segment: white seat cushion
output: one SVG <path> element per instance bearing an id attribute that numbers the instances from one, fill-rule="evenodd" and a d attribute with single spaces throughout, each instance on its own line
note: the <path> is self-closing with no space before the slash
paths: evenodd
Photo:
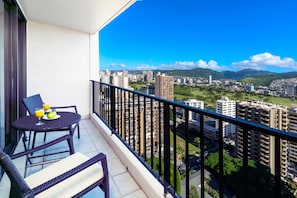
<path id="1" fill-rule="evenodd" d="M 56 185 L 49 189 L 37 195 L 36 197 L 70 197 L 76 194 L 86 188 L 100 179 L 103 178 L 103 173 L 101 163 L 97 163 L 93 165 L 73 176 Z M 25 180 L 30 188 L 33 188 L 71 169 L 88 160 L 89 158 L 82 154 L 78 152 L 53 164 L 43 169 L 42 170 L 27 177 Z"/>

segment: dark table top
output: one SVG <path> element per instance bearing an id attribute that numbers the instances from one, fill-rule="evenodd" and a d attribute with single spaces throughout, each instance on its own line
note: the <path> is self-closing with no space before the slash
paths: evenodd
<path id="1" fill-rule="evenodd" d="M 45 124 L 41 125 L 36 125 L 37 121 L 38 123 L 38 119 L 35 115 L 25 116 L 20 118 L 12 122 L 12 127 L 19 130 L 28 131 L 51 131 L 58 130 L 65 127 L 70 127 L 71 125 L 79 122 L 81 118 L 81 115 L 76 113 L 70 112 L 57 112 L 57 114 L 61 116 L 61 117 L 57 119 L 49 120 L 41 119 L 41 121 Z"/>

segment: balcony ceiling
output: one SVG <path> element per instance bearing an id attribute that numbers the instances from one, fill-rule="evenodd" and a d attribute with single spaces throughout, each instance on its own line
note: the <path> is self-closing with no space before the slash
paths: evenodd
<path id="1" fill-rule="evenodd" d="M 28 21 L 33 21 L 46 24 L 58 26 L 83 32 L 94 33 L 101 29 L 110 22 L 117 16 L 135 2 L 137 0 L 70 0 L 17 0 L 24 14 Z"/>

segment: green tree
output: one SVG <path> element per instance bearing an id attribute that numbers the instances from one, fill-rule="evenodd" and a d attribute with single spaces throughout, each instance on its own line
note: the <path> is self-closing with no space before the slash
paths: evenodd
<path id="1" fill-rule="evenodd" d="M 197 189 L 194 185 L 191 185 L 190 192 L 190 193 L 189 197 L 192 198 L 199 198 L 199 195 Z"/>
<path id="2" fill-rule="evenodd" d="M 177 145 L 176 149 L 177 155 L 178 155 L 180 159 L 184 156 L 185 150 L 182 146 L 178 145 Z"/>
<path id="3" fill-rule="evenodd" d="M 171 162 L 170 165 L 170 173 L 171 177 L 170 178 L 170 183 L 173 188 L 174 186 L 174 176 L 173 178 L 174 172 L 176 173 L 176 177 L 177 185 L 175 190 L 179 195 L 181 192 L 181 177 L 180 173 L 177 169 Z M 161 160 L 161 164 L 159 164 L 159 158 L 154 157 L 153 160 L 153 167 L 152 167 L 162 178 L 164 175 L 164 162 L 165 161 Z M 151 159 L 150 157 L 147 161 L 148 164 L 151 164 Z M 162 171 L 161 173 L 158 172 L 160 167 L 161 167 Z"/>
<path id="4" fill-rule="evenodd" d="M 200 137 L 195 137 L 194 139 L 194 143 L 199 147 L 200 143 Z"/>
<path id="5" fill-rule="evenodd" d="M 275 189 L 274 188 L 274 176 L 266 169 L 268 168 L 258 164 L 257 165 L 254 161 L 250 160 L 248 162 L 248 185 L 249 183 L 248 189 L 249 197 L 273 197 Z M 244 196 L 242 190 L 243 189 L 242 184 L 243 173 L 242 166 L 242 159 L 232 157 L 227 155 L 224 150 L 223 157 L 223 161 L 224 165 L 223 168 L 224 180 L 227 186 L 232 190 L 240 197 Z M 217 173 L 219 173 L 219 153 L 217 152 L 209 155 L 205 161 L 205 165 L 209 168 L 213 170 Z M 294 197 L 293 192 L 292 186 L 291 186 L 286 183 L 282 181 L 281 184 L 281 189 L 282 197 Z M 265 191 L 262 190 L 265 189 Z"/>

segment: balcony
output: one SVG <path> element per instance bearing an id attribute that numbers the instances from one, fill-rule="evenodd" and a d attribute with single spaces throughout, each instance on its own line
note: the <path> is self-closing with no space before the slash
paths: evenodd
<path id="1" fill-rule="evenodd" d="M 45 100 L 53 105 L 76 104 L 83 118 L 81 131 L 82 135 L 81 139 L 75 138 L 75 149 L 88 155 L 100 152 L 107 153 L 111 179 L 110 185 L 112 197 L 190 197 L 192 189 L 196 189 L 201 197 L 206 197 L 211 193 L 220 197 L 238 195 L 245 197 L 250 197 L 249 188 L 254 188 L 250 172 L 262 170 L 259 166 L 249 167 L 250 162 L 248 157 L 254 153 L 250 148 L 249 133 L 259 133 L 274 137 L 274 171 L 267 167 L 264 172 L 268 174 L 271 181 L 268 186 L 264 181 L 265 186 L 261 189 L 265 196 L 282 197 L 282 188 L 281 171 L 287 171 L 281 167 L 280 151 L 282 139 L 297 143 L 297 135 L 238 119 L 225 116 L 155 97 L 109 85 L 90 80 L 97 79 L 99 70 L 98 66 L 99 42 L 98 33 L 104 26 L 135 2 L 134 0 L 118 0 L 112 3 L 108 0 L 77 4 L 65 1 L 27 0 L 19 0 L 20 8 L 12 4 L 7 14 L 11 15 L 9 27 L 3 24 L 4 30 L 15 30 L 10 32 L 10 39 L 3 48 L 10 52 L 5 69 L 9 68 L 5 73 L 7 87 L 1 86 L 1 90 L 5 90 L 5 104 L 10 104 L 8 110 L 0 116 L 5 121 L 6 129 L 10 133 L 10 123 L 19 116 L 25 113 L 20 104 L 19 99 L 35 93 L 41 93 Z M 223 122 L 227 122 L 235 125 L 239 128 L 238 135 L 241 139 L 239 149 L 230 154 L 238 156 L 240 174 L 232 173 L 225 175 L 224 170 L 224 164 L 229 158 L 226 154 L 223 136 Z M 205 138 L 206 128 L 204 124 L 205 120 L 210 118 L 218 120 L 219 127 L 214 136 L 214 141 Z M 199 115 L 199 125 L 193 131 L 190 127 L 189 112 Z M 213 171 L 206 164 L 208 157 L 214 157 L 219 161 Z M 0 183 L 1 195 L 7 194 L 8 184 L 7 179 L 3 178 Z M 237 176 L 237 192 L 230 187 L 230 175 Z M 184 118 L 178 120 L 176 113 L 178 108 L 184 109 L 185 114 Z M 16 160 L 18 167 L 22 171 L 24 164 L 23 160 Z M 253 110 L 246 107 L 241 113 L 243 118 L 248 110 L 250 114 Z M 12 144 L 19 138 L 13 137 L 9 140 Z M 87 29 L 92 25 L 91 20 L 95 22 L 95 28 Z M 98 16 L 101 20 L 95 20 L 94 16 Z M 24 12 L 16 16 L 20 10 Z M 87 13 L 89 17 L 82 19 Z M 16 150 L 22 149 L 20 144 Z M 21 18 L 24 23 L 18 23 Z M 91 192 L 97 195 L 101 192 Z M 22 42 L 18 44 L 14 39 Z M 90 193 L 89 197 L 96 196 Z M 10 3 L 16 1 L 4 1 Z M 8 135 L 14 135 L 13 131 Z"/>
<path id="2" fill-rule="evenodd" d="M 127 198 L 138 197 L 147 197 L 141 188 L 134 179 L 116 154 L 113 149 L 108 143 L 100 132 L 95 126 L 93 122 L 89 119 L 83 119 L 80 123 L 80 134 L 81 136 L 79 140 L 75 132 L 74 143 L 75 151 L 83 153 L 86 155 L 91 157 L 100 152 L 103 152 L 107 155 L 109 171 L 110 181 L 110 191 L 111 189 L 110 197 L 123 197 Z M 5 175 L 0 182 L 0 197 L 8 197 L 9 195 L 10 183 L 7 175 Z M 62 151 L 68 148 L 67 143 L 63 142 L 53 147 L 46 149 L 44 152 Z M 88 198 L 97 197 L 104 197 L 104 193 L 98 188 L 90 192 L 84 197 Z M 14 160 L 14 162 L 21 173 L 23 173 L 25 164 L 25 158 L 23 157 L 18 159 Z M 28 175 L 43 168 L 42 166 L 36 166 L 28 168 Z M 47 141 L 49 141 L 53 138 L 58 135 L 60 136 L 61 131 L 56 133 L 48 133 Z M 21 140 L 17 147 L 15 152 L 23 151 L 24 149 Z M 38 135 L 37 143 L 43 143 L 43 135 Z M 69 155 L 65 153 L 59 156 L 55 155 L 50 158 L 64 157 Z"/>
<path id="3" fill-rule="evenodd" d="M 260 125 L 202 110 L 141 93 L 102 83 L 92 81 L 92 102 L 90 103 L 93 108 L 89 119 L 82 119 L 81 124 L 81 138 L 74 137 L 76 150 L 90 156 L 102 151 L 107 154 L 110 178 L 111 197 L 189 197 L 191 186 L 196 186 L 200 197 L 208 197 L 211 183 L 206 182 L 210 179 L 218 184 L 211 187 L 220 197 L 232 195 L 236 195 L 226 182 L 227 176 L 223 174 L 225 156 L 223 136 L 223 120 L 241 127 L 243 143 L 239 147 L 238 155 L 242 160 L 242 176 L 240 188 L 248 194 L 248 187 L 254 185 L 247 179 L 251 168 L 248 168 L 250 149 L 247 139 L 249 131 L 258 131 L 263 134 L 275 136 L 275 161 L 275 175 L 272 176 L 274 193 L 278 196 L 282 194 L 281 185 L 281 172 L 286 172 L 286 166 L 282 166 L 280 157 L 281 151 L 281 139 L 287 139 L 297 143 L 297 136 L 286 132 L 273 129 Z M 189 110 L 200 114 L 200 123 L 204 123 L 204 117 L 210 117 L 219 120 L 219 140 L 214 142 L 219 148 L 215 151 L 206 151 L 205 147 L 208 141 L 203 135 L 203 124 L 198 125 L 200 132 L 195 135 L 200 138 L 199 147 L 199 162 L 197 155 L 192 153 L 191 146 L 188 115 Z M 185 109 L 186 115 L 182 123 L 185 131 L 184 146 L 184 153 L 179 152 L 180 134 L 174 126 L 178 126 L 175 114 L 171 114 L 177 107 Z M 214 173 L 205 165 L 207 157 L 218 151 L 219 173 Z M 9 184 L 8 180 L 5 176 L 0 183 L 0 195 L 8 194 Z M 16 164 L 22 173 L 24 168 L 24 159 L 17 159 Z M 99 189 L 91 192 L 85 197 L 102 196 Z M 178 175 L 182 172 L 184 174 L 181 187 Z M 63 149 L 66 145 L 56 145 L 55 150 Z M 43 167 L 35 167 L 28 171 L 32 173 Z M 15 152 L 23 150 L 23 145 L 19 144 Z M 154 168 L 154 160 L 163 165 Z M 178 160 L 180 155 L 184 155 L 183 160 Z M 179 168 L 181 164 L 185 164 L 183 170 Z M 172 173 L 172 164 L 176 169 Z M 200 177 L 193 179 L 199 173 Z"/>

